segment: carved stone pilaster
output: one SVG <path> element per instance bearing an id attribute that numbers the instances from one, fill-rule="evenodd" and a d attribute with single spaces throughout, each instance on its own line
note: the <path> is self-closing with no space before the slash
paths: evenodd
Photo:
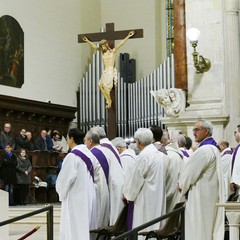
<path id="1" fill-rule="evenodd" d="M 226 12 L 238 12 L 239 3 L 238 0 L 225 0 L 225 4 Z"/>
<path id="2" fill-rule="evenodd" d="M 234 145 L 235 141 L 232 137 L 232 133 L 236 127 L 239 123 L 240 119 L 240 109 L 235 106 L 236 102 L 239 102 L 239 94 L 240 84 L 239 80 L 240 70 L 239 65 L 240 67 L 240 58 L 239 54 L 240 49 L 239 36 L 239 15 L 238 17 L 239 9 L 239 0 L 225 0 L 225 13 L 224 24 L 225 34 L 224 32 L 225 40 L 225 46 L 224 50 L 225 56 L 225 85 L 226 101 L 226 109 L 229 116 L 231 116 L 230 124 L 226 127 L 226 139 L 233 139 L 230 141 L 230 145 Z"/>
<path id="3" fill-rule="evenodd" d="M 231 226 L 234 226 L 239 227 L 240 219 L 240 212 L 236 212 L 228 211 L 226 213 L 227 218 L 229 222 L 230 227 Z"/>
<path id="4" fill-rule="evenodd" d="M 239 240 L 239 235 L 240 211 L 240 203 L 238 202 L 227 202 L 225 203 L 217 203 L 216 206 L 220 207 L 224 207 L 225 209 L 227 218 L 229 222 L 229 230 L 230 240 Z"/>

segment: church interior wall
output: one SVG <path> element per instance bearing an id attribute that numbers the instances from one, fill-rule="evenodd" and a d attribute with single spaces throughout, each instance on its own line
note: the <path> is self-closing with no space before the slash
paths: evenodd
<path id="1" fill-rule="evenodd" d="M 78 84 L 85 72 L 89 62 L 91 62 L 93 52 L 89 46 L 77 43 L 77 36 L 81 33 L 88 33 L 100 31 L 100 28 L 104 27 L 106 23 L 114 22 L 116 30 L 135 29 L 144 28 L 144 38 L 130 40 L 119 52 L 126 52 L 130 53 L 130 57 L 135 58 L 137 62 L 137 78 L 141 78 L 152 72 L 155 68 L 165 60 L 165 27 L 163 30 L 165 18 L 162 14 L 165 13 L 164 3 L 158 1 L 138 0 L 129 1 L 125 0 L 121 1 L 115 1 L 97 0 L 93 1 L 75 0 L 50 0 L 42 2 L 27 0 L 6 0 L 1 3 L 0 16 L 9 15 L 16 19 L 24 31 L 24 83 L 21 88 L 17 88 L 0 85 L 0 94 L 45 102 L 50 101 L 55 104 L 60 104 L 70 106 L 76 106 L 76 92 L 78 89 Z"/>
<path id="2" fill-rule="evenodd" d="M 204 4 L 199 1 L 190 1 L 186 0 L 186 28 L 187 30 L 192 27 L 195 27 L 199 29 L 201 33 L 197 48 L 196 49 L 199 54 L 207 58 L 211 61 L 211 69 L 207 72 L 203 74 L 195 74 L 196 70 L 193 66 L 193 62 L 192 55 L 193 49 L 189 42 L 187 42 L 188 51 L 188 85 L 189 95 L 191 98 L 191 100 L 197 101 L 201 101 L 204 99 L 210 102 L 214 101 L 218 102 L 220 99 L 224 101 L 223 87 L 224 79 L 224 53 L 223 30 L 223 20 L 222 18 L 223 10 L 222 6 L 218 4 L 218 8 L 213 3 L 217 1 L 204 1 Z M 219 109 L 219 114 L 222 113 L 223 108 Z"/>
<path id="3" fill-rule="evenodd" d="M 95 31 L 100 27 L 100 1 L 94 0 L 95 1 L 63 0 L 59 1 L 55 0 L 39 1 L 23 0 L 5 0 L 1 2 L 0 16 L 9 15 L 16 19 L 24 31 L 24 77 L 24 83 L 22 88 L 17 88 L 0 85 L 0 94 L 45 102 L 50 101 L 55 104 L 59 104 L 76 107 L 76 92 L 78 89 L 78 85 L 83 73 L 85 70 L 86 60 L 90 53 L 89 48 L 82 48 L 78 42 L 77 35 L 84 32 Z"/>
<path id="4" fill-rule="evenodd" d="M 163 62 L 166 58 L 166 45 L 165 24 L 165 9 L 165 1 L 133 0 L 130 1 L 126 0 L 119 1 L 115 0 L 110 1 L 106 0 L 101 0 L 102 18 L 101 22 L 104 27 L 105 23 L 114 22 L 115 26 L 115 30 L 140 29 L 144 29 L 144 38 L 130 40 L 118 51 L 123 53 L 126 52 L 130 54 L 130 57 L 136 59 L 136 71 L 137 79 L 142 78 L 149 74 Z"/>

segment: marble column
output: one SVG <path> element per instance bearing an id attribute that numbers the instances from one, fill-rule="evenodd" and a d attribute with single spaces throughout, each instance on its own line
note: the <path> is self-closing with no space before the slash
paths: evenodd
<path id="1" fill-rule="evenodd" d="M 240 203 L 238 202 L 226 202 L 228 203 L 218 204 L 216 205 L 219 207 L 224 207 L 225 209 L 227 218 L 229 222 L 229 232 L 230 240 L 239 240 L 239 235 L 240 211 Z"/>
<path id="2" fill-rule="evenodd" d="M 240 101 L 240 83 L 239 79 L 240 73 L 240 61 L 239 26 L 239 0 L 225 0 L 225 32 L 224 36 L 225 40 L 225 80 L 226 102 L 226 111 L 230 117 L 230 121 L 226 129 L 226 139 L 232 139 L 231 146 L 235 146 L 236 145 L 235 141 L 233 137 L 233 133 L 239 123 L 240 125 L 240 109 L 239 105 Z"/>

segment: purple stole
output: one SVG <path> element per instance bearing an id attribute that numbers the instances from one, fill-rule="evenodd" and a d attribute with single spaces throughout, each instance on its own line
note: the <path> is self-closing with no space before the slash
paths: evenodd
<path id="1" fill-rule="evenodd" d="M 134 159 L 134 157 L 132 155 L 128 154 L 123 154 L 119 157 L 128 156 Z"/>
<path id="2" fill-rule="evenodd" d="M 238 144 L 238 145 L 235 149 L 233 153 L 232 160 L 231 171 L 231 175 L 232 173 L 234 164 L 237 152 L 240 146 L 240 144 Z"/>
<path id="3" fill-rule="evenodd" d="M 101 150 L 95 147 L 90 150 L 97 159 L 99 162 L 103 170 L 107 183 L 108 185 L 109 171 L 109 165 L 107 159 Z"/>
<path id="4" fill-rule="evenodd" d="M 128 204 L 128 208 L 127 219 L 127 230 L 129 230 L 127 231 L 132 230 L 133 217 L 134 207 L 134 201 L 130 201 L 126 204 Z M 132 239 L 130 238 L 132 237 L 128 238 L 128 239 Z"/>
<path id="5" fill-rule="evenodd" d="M 185 157 L 189 157 L 189 154 L 187 153 L 188 152 L 182 149 L 181 150 L 181 151 Z"/>
<path id="6" fill-rule="evenodd" d="M 230 156 L 232 154 L 232 150 L 227 150 L 227 152 L 226 150 L 222 156 L 229 154 Z"/>
<path id="7" fill-rule="evenodd" d="M 217 144 L 215 140 L 211 137 L 206 139 L 200 143 L 199 147 L 206 145 L 212 145 L 216 147 L 217 147 Z"/>
<path id="8" fill-rule="evenodd" d="M 105 143 L 100 144 L 101 146 L 106 147 L 111 150 L 117 159 L 119 163 L 121 166 L 122 168 L 120 157 L 119 155 L 111 145 L 112 144 Z"/>
<path id="9" fill-rule="evenodd" d="M 211 137 L 209 138 L 208 138 L 202 141 L 198 147 L 198 148 L 203 146 L 206 145 L 212 145 L 218 148 L 217 145 L 216 141 Z M 188 190 L 185 195 L 186 197 L 187 200 L 188 198 L 188 196 L 189 190 Z"/>
<path id="10" fill-rule="evenodd" d="M 88 157 L 83 153 L 80 151 L 76 149 L 72 150 L 71 153 L 73 153 L 78 156 L 83 160 L 87 167 L 88 171 L 89 171 L 91 176 L 93 180 L 94 183 L 94 170 L 93 165 L 89 157 Z"/>

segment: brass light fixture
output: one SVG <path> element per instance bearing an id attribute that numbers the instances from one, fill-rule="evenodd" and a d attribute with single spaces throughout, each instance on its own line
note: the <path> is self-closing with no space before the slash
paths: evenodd
<path id="1" fill-rule="evenodd" d="M 196 51 L 196 49 L 198 42 L 200 34 L 200 31 L 196 28 L 190 28 L 187 32 L 187 37 L 189 40 L 194 50 L 192 54 L 193 55 L 194 67 L 196 68 L 196 72 L 197 74 L 206 72 L 210 69 L 211 65 L 211 63 L 209 59 L 205 58 Z"/>

